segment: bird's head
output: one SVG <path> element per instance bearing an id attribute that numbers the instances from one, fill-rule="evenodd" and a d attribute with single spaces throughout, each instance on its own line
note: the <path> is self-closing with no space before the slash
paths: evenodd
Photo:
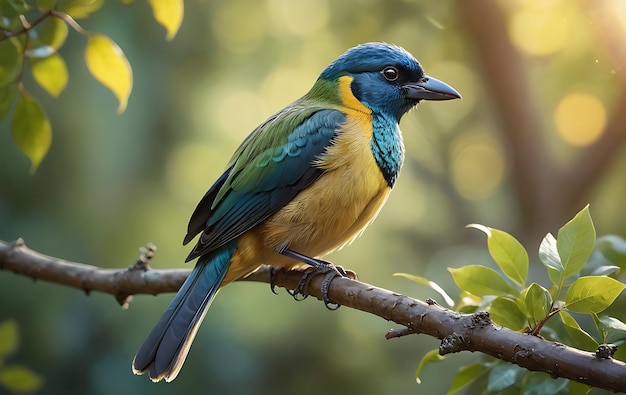
<path id="1" fill-rule="evenodd" d="M 338 84 L 340 97 L 343 105 L 364 105 L 370 110 L 395 117 L 397 121 L 408 111 L 415 106 L 422 100 L 447 100 L 461 98 L 460 94 L 449 85 L 425 74 L 419 62 L 409 53 L 400 47 L 384 43 L 367 43 L 351 48 L 326 68 L 319 77 L 318 84 L 325 85 L 330 82 Z"/>

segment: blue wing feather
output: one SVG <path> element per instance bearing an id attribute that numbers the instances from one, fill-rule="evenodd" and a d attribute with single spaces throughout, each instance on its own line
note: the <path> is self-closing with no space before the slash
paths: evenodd
<path id="1" fill-rule="evenodd" d="M 302 190 L 320 177 L 324 171 L 314 166 L 314 162 L 332 142 L 337 130 L 345 120 L 345 114 L 337 110 L 320 109 L 304 120 L 289 133 L 285 142 L 277 146 L 267 147 L 254 156 L 247 158 L 247 163 L 238 162 L 235 157 L 230 166 L 211 188 L 199 204 L 191 218 L 185 242 L 189 241 L 198 233 L 203 231 L 197 244 L 186 259 L 188 261 L 214 250 L 240 236 L 282 208 Z M 237 152 L 241 155 L 247 147 L 240 147 Z M 272 127 L 260 131 L 272 134 Z M 249 143 L 253 139 L 249 138 L 243 144 Z M 276 128 L 282 125 L 269 125 Z"/>

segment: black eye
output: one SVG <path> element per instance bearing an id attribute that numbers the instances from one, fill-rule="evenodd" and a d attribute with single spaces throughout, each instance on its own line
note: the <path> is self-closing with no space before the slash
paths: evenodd
<path id="1" fill-rule="evenodd" d="M 391 82 L 396 81 L 399 77 L 399 72 L 397 68 L 392 66 L 387 66 L 381 72 L 385 79 Z"/>

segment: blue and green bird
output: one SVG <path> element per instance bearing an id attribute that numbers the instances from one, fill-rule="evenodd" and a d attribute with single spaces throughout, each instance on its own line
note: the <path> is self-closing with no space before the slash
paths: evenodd
<path id="1" fill-rule="evenodd" d="M 185 261 L 199 258 L 195 267 L 162 317 L 138 351 L 133 362 L 133 370 L 137 375 L 148 371 L 150 379 L 172 381 L 179 373 L 200 324 L 218 290 L 227 284 L 249 274 L 264 265 L 285 269 L 298 269 L 309 265 L 324 266 L 326 262 L 316 259 L 353 241 L 377 216 L 396 181 L 404 159 L 404 148 L 398 123 L 403 115 L 424 100 L 447 100 L 461 97 L 451 86 L 425 74 L 419 62 L 409 53 L 400 47 L 383 43 L 368 43 L 351 48 L 326 68 L 308 93 L 273 115 L 255 129 L 236 150 L 225 170 L 200 201 L 190 220 L 184 245 L 200 234 L 199 240 Z"/>

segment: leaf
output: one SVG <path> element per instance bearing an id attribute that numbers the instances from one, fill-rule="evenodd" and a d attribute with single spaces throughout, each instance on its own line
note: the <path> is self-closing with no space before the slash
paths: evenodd
<path id="1" fill-rule="evenodd" d="M 66 13 L 75 19 L 79 19 L 88 17 L 92 13 L 96 11 L 104 4 L 104 0 L 59 0 L 57 4 L 56 9 Z"/>
<path id="2" fill-rule="evenodd" d="M 441 361 L 446 358 L 440 355 L 438 349 L 434 349 L 436 350 L 432 350 L 425 355 L 420 362 L 416 370 L 415 377 L 416 375 L 416 383 L 421 384 L 420 376 L 425 366 L 430 362 L 432 363 Z"/>
<path id="3" fill-rule="evenodd" d="M 557 250 L 564 269 L 564 273 L 563 278 L 566 278 L 580 271 L 589 258 L 593 250 L 596 239 L 596 233 L 589 212 L 589 205 L 587 205 L 571 220 L 559 229 L 557 237 Z"/>
<path id="4" fill-rule="evenodd" d="M 62 57 L 56 53 L 50 56 L 42 59 L 32 59 L 32 70 L 33 76 L 39 85 L 47 91 L 51 96 L 56 97 L 63 91 L 67 84 L 68 80 L 68 72 L 67 67 Z"/>
<path id="5" fill-rule="evenodd" d="M 0 384 L 9 389 L 10 392 L 32 392 L 37 390 L 42 387 L 43 382 L 42 378 L 27 368 L 16 365 L 11 365 L 0 370 Z"/>
<path id="6" fill-rule="evenodd" d="M 0 86 L 0 121 L 2 121 L 10 111 L 17 95 L 17 84 L 9 84 L 4 86 Z"/>
<path id="7" fill-rule="evenodd" d="M 491 256 L 505 274 L 514 282 L 521 287 L 524 286 L 527 278 L 529 262 L 528 254 L 522 245 L 514 237 L 507 233 L 498 229 L 490 228 L 475 224 L 472 224 L 467 227 L 473 227 L 482 231 L 488 236 L 488 249 Z"/>
<path id="8" fill-rule="evenodd" d="M 172 40 L 177 33 L 182 22 L 184 11 L 184 4 L 183 0 L 147 0 L 152 8 L 154 16 L 158 23 L 162 25 L 167 31 L 166 40 Z"/>
<path id="9" fill-rule="evenodd" d="M 526 370 L 517 366 L 517 365 L 506 363 L 497 363 L 492 369 L 489 375 L 488 385 L 487 387 L 488 393 L 497 393 L 505 390 L 513 386 L 521 376 L 525 374 Z"/>
<path id="10" fill-rule="evenodd" d="M 626 286 L 613 278 L 601 276 L 589 276 L 578 278 L 569 288 L 565 298 L 565 307 L 571 311 L 584 314 L 597 313 L 602 311 L 612 304 L 612 303 L 623 290 Z"/>
<path id="11" fill-rule="evenodd" d="M 446 395 L 453 395 L 457 393 L 471 383 L 477 379 L 482 374 L 488 369 L 483 363 L 475 363 L 473 364 L 467 365 L 460 368 L 452 381 L 452 383 Z"/>
<path id="12" fill-rule="evenodd" d="M 516 289 L 511 286 L 501 275 L 491 268 L 479 265 L 470 265 L 459 268 L 447 268 L 452 275 L 455 282 L 461 289 L 479 297 L 490 295 L 500 296 L 507 295 L 515 295 L 519 293 Z"/>
<path id="13" fill-rule="evenodd" d="M 596 248 L 607 260 L 623 268 L 626 268 L 626 240 L 620 236 L 616 235 L 605 235 L 597 239 Z"/>
<path id="14" fill-rule="evenodd" d="M 606 343 L 618 343 L 622 346 L 626 341 L 626 324 L 618 319 L 610 316 L 600 317 L 599 320 L 600 324 L 606 333 L 607 335 L 604 341 Z"/>
<path id="15" fill-rule="evenodd" d="M 6 85 L 15 81 L 18 76 L 20 71 L 21 61 L 19 54 L 19 41 L 12 39 L 8 39 L 0 41 L 0 86 Z"/>
<path id="16" fill-rule="evenodd" d="M 515 301 L 505 297 L 497 297 L 492 302 L 489 308 L 489 312 L 493 322 L 501 326 L 514 330 L 523 330 L 526 326 L 526 316 L 520 309 Z"/>
<path id="17" fill-rule="evenodd" d="M 448 305 L 452 308 L 454 305 L 454 300 L 447 294 L 445 290 L 438 285 L 438 284 L 423 277 L 418 276 L 405 273 L 395 273 L 392 275 L 397 276 L 404 277 L 412 281 L 428 286 L 440 294 Z"/>
<path id="18" fill-rule="evenodd" d="M 31 30 L 32 39 L 26 52 L 26 56 L 40 58 L 49 56 L 57 51 L 64 43 L 68 34 L 68 28 L 65 22 L 58 18 L 52 18 L 48 17 L 37 28 L 35 31 Z"/>
<path id="19" fill-rule="evenodd" d="M 544 319 L 550 311 L 552 302 L 552 298 L 548 290 L 536 283 L 532 283 L 526 291 L 525 294 L 524 301 L 527 313 L 534 322 L 538 322 Z"/>
<path id="20" fill-rule="evenodd" d="M 51 144 L 52 135 L 51 128 L 48 118 L 34 98 L 25 93 L 23 93 L 16 103 L 12 121 L 12 130 L 13 138 L 16 144 L 20 149 L 31 161 L 31 174 L 35 171 L 46 154 Z"/>
<path id="21" fill-rule="evenodd" d="M 116 43 L 106 36 L 99 34 L 93 34 L 88 41 L 85 53 L 85 59 L 89 70 L 96 80 L 113 92 L 119 102 L 118 113 L 123 112 L 127 106 L 128 98 L 132 89 L 132 70 L 130 64 L 123 52 Z"/>
<path id="22" fill-rule="evenodd" d="M 559 313 L 562 323 L 563 323 L 568 334 L 572 339 L 576 343 L 572 345 L 579 349 L 590 351 L 594 351 L 598 346 L 598 342 L 588 333 L 581 328 L 577 322 L 568 312 L 561 310 Z"/>
<path id="23" fill-rule="evenodd" d="M 541 242 L 539 249 L 539 257 L 541 262 L 548 270 L 549 276 L 553 284 L 558 285 L 561 283 L 563 272 L 564 274 L 564 269 L 557 251 L 556 240 L 552 234 L 548 233 Z"/>
<path id="24" fill-rule="evenodd" d="M 9 355 L 13 353 L 17 349 L 18 343 L 18 330 L 16 322 L 13 320 L 7 320 L 0 323 L 0 359 Z"/>

